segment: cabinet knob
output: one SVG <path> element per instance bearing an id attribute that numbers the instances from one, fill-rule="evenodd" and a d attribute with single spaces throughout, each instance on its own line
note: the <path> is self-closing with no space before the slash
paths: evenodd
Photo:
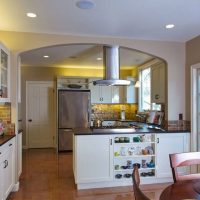
<path id="1" fill-rule="evenodd" d="M 12 144 L 9 144 L 9 146 L 12 146 Z"/>
<path id="2" fill-rule="evenodd" d="M 27 120 L 30 122 L 32 122 L 32 119 Z"/>
<path id="3" fill-rule="evenodd" d="M 155 96 L 155 99 L 159 100 L 157 99 L 159 99 L 159 95 L 157 93 Z"/>

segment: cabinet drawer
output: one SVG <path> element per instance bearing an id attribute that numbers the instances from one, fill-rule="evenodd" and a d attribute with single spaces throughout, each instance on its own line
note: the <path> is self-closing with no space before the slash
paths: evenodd
<path id="1" fill-rule="evenodd" d="M 1 146 L 0 147 L 0 155 L 1 157 L 4 153 L 5 152 L 10 148 L 13 146 L 14 146 L 14 141 L 15 141 L 13 137 L 12 139 L 7 142 Z"/>

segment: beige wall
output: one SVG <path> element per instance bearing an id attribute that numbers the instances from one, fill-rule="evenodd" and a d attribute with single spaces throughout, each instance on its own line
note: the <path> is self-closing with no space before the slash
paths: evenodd
<path id="1" fill-rule="evenodd" d="M 168 120 L 174 120 L 178 119 L 178 114 L 182 112 L 185 117 L 185 90 L 184 86 L 185 84 L 185 44 L 176 42 L 149 41 L 145 40 L 135 40 L 118 38 L 100 37 L 89 37 L 64 35 L 42 34 L 27 33 L 13 32 L 0 31 L 0 39 L 13 53 L 13 57 L 12 74 L 14 82 L 13 84 L 14 88 L 12 92 L 12 102 L 16 101 L 16 74 L 16 57 L 19 53 L 36 48 L 53 45 L 68 44 L 84 43 L 85 44 L 89 43 L 102 44 L 117 44 L 126 47 L 139 50 L 154 55 L 163 59 L 167 62 L 168 66 Z M 13 111 L 17 113 L 17 109 L 14 104 Z M 16 119 L 16 115 L 14 112 L 12 120 Z"/>
<path id="2" fill-rule="evenodd" d="M 191 106 L 190 107 L 191 89 L 191 83 L 190 85 L 191 77 L 190 79 L 191 71 L 191 65 L 193 65 L 199 63 L 200 63 L 200 36 L 197 37 L 191 40 L 186 43 L 186 69 L 185 73 L 186 77 L 185 76 L 186 82 L 185 81 L 186 94 L 186 98 L 185 96 L 186 102 L 186 117 L 189 121 L 190 120 Z"/>

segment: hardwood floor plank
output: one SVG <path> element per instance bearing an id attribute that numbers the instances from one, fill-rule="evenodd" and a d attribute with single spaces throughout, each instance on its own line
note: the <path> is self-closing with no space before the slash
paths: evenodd
<path id="1" fill-rule="evenodd" d="M 20 178 L 20 190 L 17 192 L 13 192 L 8 198 L 8 200 L 95 200 L 134 200 L 132 186 L 125 187 L 103 188 L 97 189 L 93 189 L 81 190 L 77 191 L 74 182 L 72 166 L 72 153 L 65 153 L 57 155 L 56 151 L 53 149 L 31 149 L 23 152 L 23 172 Z M 142 186 L 144 192 L 147 196 L 153 200 L 158 200 L 161 192 L 168 184 L 159 184 L 157 185 L 150 185 Z"/>

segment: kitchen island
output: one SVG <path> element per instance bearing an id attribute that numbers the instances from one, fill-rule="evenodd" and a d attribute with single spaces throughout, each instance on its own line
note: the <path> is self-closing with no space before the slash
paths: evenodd
<path id="1" fill-rule="evenodd" d="M 185 152 L 189 151 L 190 143 L 190 133 L 186 130 L 180 130 L 167 131 L 155 129 L 149 129 L 145 126 L 140 129 L 135 129 L 131 128 L 127 129 L 120 128 L 114 129 L 110 128 L 106 129 L 94 129 L 86 128 L 74 129 L 73 152 L 73 166 L 75 181 L 78 189 L 95 188 L 120 186 L 131 185 L 132 183 L 131 175 L 134 163 L 140 166 L 141 184 L 172 182 L 172 176 L 169 161 L 169 153 L 176 153 Z M 181 173 L 186 173 L 187 169 L 182 169 Z"/>

